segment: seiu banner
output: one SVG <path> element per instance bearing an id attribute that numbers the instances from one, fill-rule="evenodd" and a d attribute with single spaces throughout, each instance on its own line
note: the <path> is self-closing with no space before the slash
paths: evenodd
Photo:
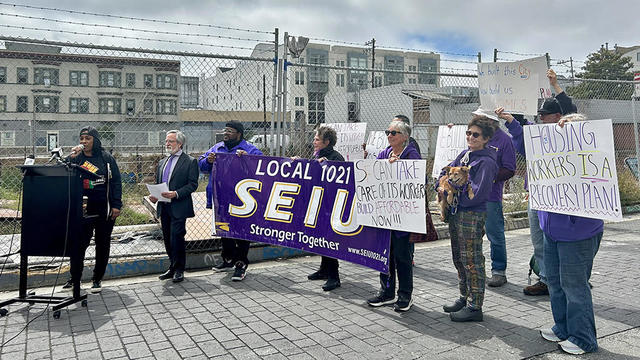
<path id="1" fill-rule="evenodd" d="M 264 156 L 217 154 L 213 169 L 214 183 L 215 230 L 218 236 L 241 239 L 294 248 L 359 264 L 387 274 L 390 242 L 390 230 L 358 226 L 354 210 L 355 192 L 353 163 L 327 161 L 320 163 L 314 160 L 281 158 Z"/>

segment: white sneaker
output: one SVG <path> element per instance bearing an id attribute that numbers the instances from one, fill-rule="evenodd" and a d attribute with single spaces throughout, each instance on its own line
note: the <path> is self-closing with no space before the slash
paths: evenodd
<path id="1" fill-rule="evenodd" d="M 563 340 L 558 337 L 557 336 L 551 328 L 545 328 L 539 330 L 541 336 L 546 340 L 552 342 L 560 342 Z"/>
<path id="2" fill-rule="evenodd" d="M 559 347 L 565 352 L 570 354 L 577 355 L 585 354 L 586 352 L 577 345 L 568 340 L 565 340 L 558 343 Z"/>

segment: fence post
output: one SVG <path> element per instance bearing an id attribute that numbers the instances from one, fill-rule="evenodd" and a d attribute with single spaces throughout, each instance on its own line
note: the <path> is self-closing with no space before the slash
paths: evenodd
<path id="1" fill-rule="evenodd" d="M 273 75 L 272 98 L 271 123 L 270 126 L 270 136 L 272 141 L 266 143 L 270 150 L 270 154 L 268 154 L 273 156 L 274 150 L 273 144 L 274 134 L 274 127 L 276 115 L 276 100 L 277 94 L 278 72 L 278 61 L 279 63 L 278 54 L 278 45 L 279 29 L 275 27 L 274 35 L 275 33 L 274 50 L 274 71 Z"/>
<path id="2" fill-rule="evenodd" d="M 635 145 L 636 157 L 637 160 L 640 160 L 640 145 L 638 129 L 638 120 L 636 114 L 636 108 L 635 104 L 636 100 L 636 94 L 634 89 L 634 93 L 632 95 L 632 112 L 633 116 L 634 134 Z M 640 182 L 640 179 L 637 180 Z"/>

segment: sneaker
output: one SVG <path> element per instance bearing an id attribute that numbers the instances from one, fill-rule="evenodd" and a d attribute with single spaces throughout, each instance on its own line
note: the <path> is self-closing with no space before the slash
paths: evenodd
<path id="1" fill-rule="evenodd" d="M 494 275 L 487 281 L 487 285 L 491 287 L 500 287 L 507 283 L 507 279 L 505 275 Z"/>
<path id="2" fill-rule="evenodd" d="M 379 292 L 378 295 L 367 300 L 368 305 L 374 307 L 379 307 L 385 305 L 392 304 L 396 302 L 396 298 L 393 296 L 385 296 L 383 292 Z"/>
<path id="3" fill-rule="evenodd" d="M 339 279 L 333 278 L 331 278 L 326 281 L 326 282 L 322 287 L 323 290 L 326 291 L 330 291 L 335 289 L 341 286 L 341 283 Z"/>
<path id="4" fill-rule="evenodd" d="M 552 342 L 561 342 L 562 340 L 555 333 L 551 328 L 547 328 L 543 329 L 539 330 L 541 336 L 546 340 Z"/>
<path id="5" fill-rule="evenodd" d="M 579 355 L 587 353 L 577 345 L 573 343 L 569 340 L 565 340 L 558 343 L 560 349 L 567 353 L 575 355 Z"/>
<path id="6" fill-rule="evenodd" d="M 394 311 L 399 312 L 403 312 L 408 311 L 411 307 L 413 302 L 411 297 L 408 298 L 403 296 L 404 297 L 398 297 L 398 300 L 395 302 L 394 307 Z"/>
<path id="7" fill-rule="evenodd" d="M 240 261 L 239 261 L 235 264 L 235 268 L 233 276 L 231 278 L 232 281 L 241 281 L 245 278 L 246 274 L 247 265 Z"/>
<path id="8" fill-rule="evenodd" d="M 523 289 L 523 293 L 526 295 L 531 296 L 536 296 L 549 295 L 549 293 L 547 285 L 540 281 L 539 281 L 533 285 L 528 286 Z"/>
<path id="9" fill-rule="evenodd" d="M 102 288 L 101 287 L 101 281 L 95 281 L 94 279 L 92 286 L 90 290 L 91 293 L 97 293 L 101 292 Z"/>
<path id="10" fill-rule="evenodd" d="M 218 272 L 226 272 L 231 271 L 234 267 L 233 263 L 230 261 L 231 262 L 227 262 L 223 260 L 221 263 L 213 267 L 212 270 Z"/>
<path id="11" fill-rule="evenodd" d="M 68 280 L 62 287 L 63 290 L 69 290 L 73 289 L 73 284 L 72 280 Z"/>
<path id="12" fill-rule="evenodd" d="M 464 308 L 456 312 L 449 313 L 451 321 L 456 322 L 464 322 L 479 321 L 483 321 L 483 314 L 481 309 L 474 310 L 467 306 L 464 307 Z"/>

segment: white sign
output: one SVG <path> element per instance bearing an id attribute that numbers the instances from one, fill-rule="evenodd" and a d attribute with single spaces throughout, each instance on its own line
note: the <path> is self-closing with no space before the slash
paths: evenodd
<path id="1" fill-rule="evenodd" d="M 529 192 L 529 204 L 532 209 L 599 219 L 619 221 L 623 220 L 617 176 L 612 126 L 612 120 L 604 120 L 573 122 L 566 123 L 562 128 L 555 124 L 528 125 L 524 127 L 524 134 Z"/>
<path id="2" fill-rule="evenodd" d="M 329 123 L 322 125 L 333 128 L 337 133 L 337 143 L 334 149 L 340 153 L 344 157 L 346 161 L 353 161 L 357 159 L 363 159 L 364 155 L 362 145 L 365 140 L 365 135 L 367 123 Z"/>
<path id="3" fill-rule="evenodd" d="M 456 125 L 450 128 L 444 124 L 443 126 L 439 126 L 435 154 L 434 162 L 431 175 L 432 178 L 438 178 L 442 169 L 447 166 L 464 150 L 468 148 L 468 145 L 466 141 L 466 134 L 467 126 L 463 125 Z"/>
<path id="4" fill-rule="evenodd" d="M 551 97 L 551 92 L 546 74 L 547 68 L 545 56 L 513 62 L 478 63 L 478 83 L 481 108 L 486 112 L 490 112 L 499 107 L 504 107 L 507 112 L 518 114 L 533 115 L 537 114 L 537 99 Z"/>
<path id="5" fill-rule="evenodd" d="M 366 144 L 366 150 L 368 153 L 368 159 L 376 159 L 378 154 L 389 146 L 388 140 L 386 135 L 385 135 L 384 131 L 370 131 Z"/>
<path id="6" fill-rule="evenodd" d="M 358 224 L 367 226 L 426 234 L 426 225 L 425 193 L 426 187 L 426 160 L 400 160 L 390 163 L 388 159 L 380 160 L 363 159 L 354 162 L 354 176 L 356 183 L 356 212 Z"/>

